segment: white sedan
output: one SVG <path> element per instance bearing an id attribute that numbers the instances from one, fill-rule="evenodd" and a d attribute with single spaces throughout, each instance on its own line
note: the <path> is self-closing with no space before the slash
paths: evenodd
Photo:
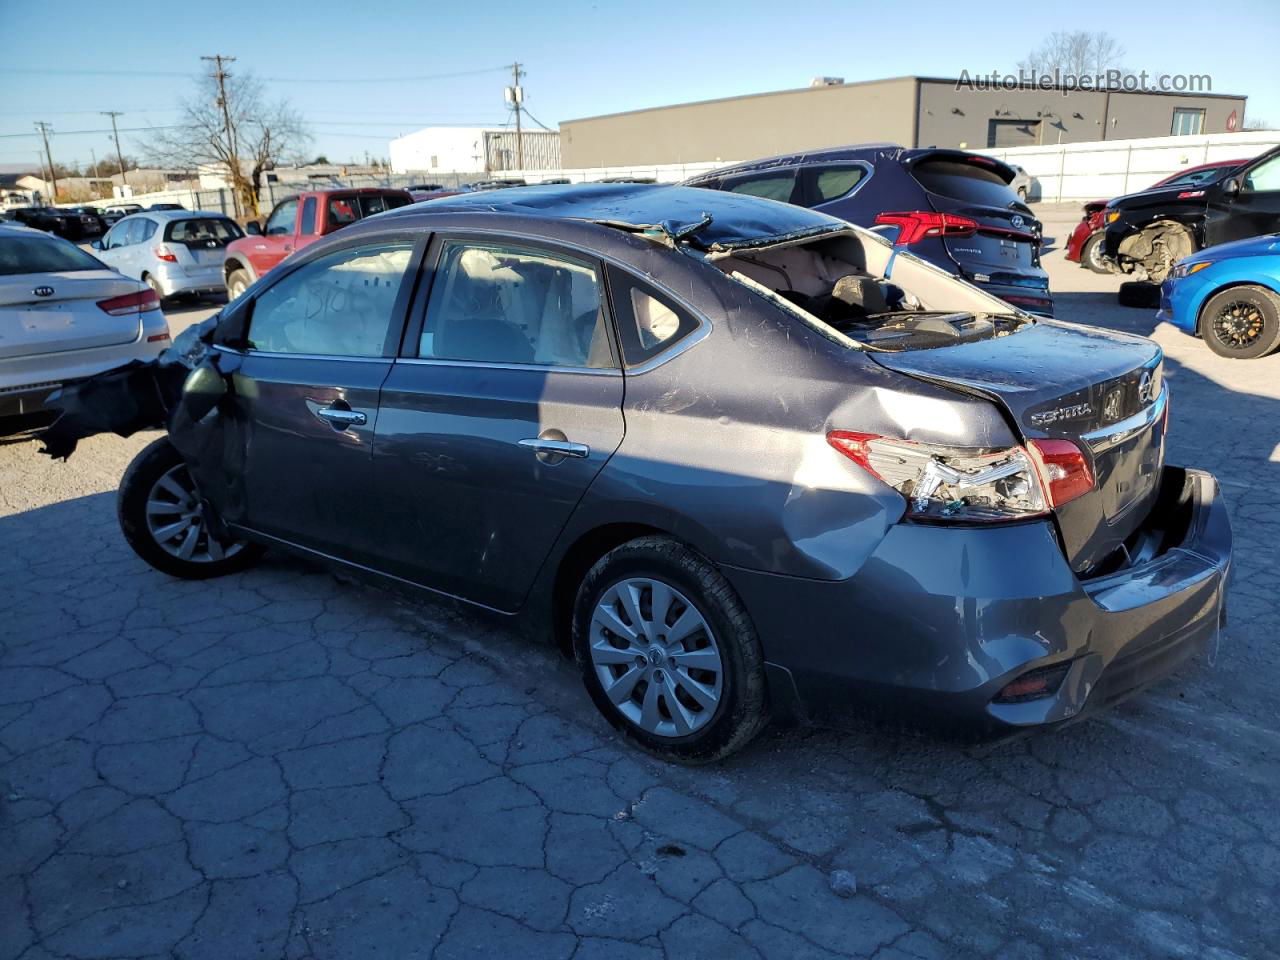
<path id="1" fill-rule="evenodd" d="M 122 276 L 70 242 L 43 232 L 4 224 L 0 228 L 0 437 L 11 436 L 47 425 L 57 416 L 44 402 L 50 393 L 64 384 L 135 360 L 150 360 L 170 344 L 170 333 L 156 294 L 145 283 Z"/>

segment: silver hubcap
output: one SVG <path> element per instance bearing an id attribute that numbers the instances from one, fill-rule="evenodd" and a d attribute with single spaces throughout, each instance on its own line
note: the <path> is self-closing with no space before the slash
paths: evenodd
<path id="1" fill-rule="evenodd" d="M 665 737 L 681 737 L 696 732 L 712 720 L 723 691 L 724 667 L 717 644 L 706 618 L 678 591 L 664 582 L 646 578 L 629 578 L 607 588 L 593 612 L 590 628 L 590 653 L 595 672 L 607 697 L 625 718 L 649 734 Z"/>
<path id="2" fill-rule="evenodd" d="M 221 560 L 234 555 L 242 549 L 244 543 L 223 544 L 211 535 L 204 517 L 204 508 L 196 494 L 194 483 L 185 464 L 179 464 L 162 475 L 151 489 L 146 503 L 146 520 L 149 534 L 164 551 L 181 560 L 197 563 L 207 563 Z"/>

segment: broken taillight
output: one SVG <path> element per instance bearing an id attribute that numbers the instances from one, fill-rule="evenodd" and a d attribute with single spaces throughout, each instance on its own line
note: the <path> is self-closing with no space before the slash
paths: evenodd
<path id="1" fill-rule="evenodd" d="M 159 297 L 154 290 L 149 288 L 145 290 L 97 301 L 97 306 L 109 315 L 119 316 L 159 309 L 160 305 Z"/>
<path id="2" fill-rule="evenodd" d="M 1031 440 L 1028 447 L 984 448 L 946 446 L 849 431 L 832 431 L 826 436 L 830 445 L 902 495 L 907 503 L 907 519 L 938 522 L 991 523 L 1041 516 L 1092 489 L 1093 473 L 1078 446 L 1066 440 Z"/>
<path id="3" fill-rule="evenodd" d="M 978 230 L 978 221 L 966 217 L 929 211 L 914 211 L 912 212 L 885 212 L 878 215 L 875 220 L 876 225 L 899 226 L 899 234 L 894 242 L 895 246 L 908 246 L 926 238 L 949 236 L 971 236 Z"/>

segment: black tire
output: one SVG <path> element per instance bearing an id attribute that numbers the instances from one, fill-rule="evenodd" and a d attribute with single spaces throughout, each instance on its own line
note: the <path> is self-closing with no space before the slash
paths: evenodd
<path id="1" fill-rule="evenodd" d="M 1081 250 L 1080 263 L 1095 273 L 1108 274 L 1112 272 L 1108 264 L 1102 257 L 1104 236 L 1104 232 L 1098 231 L 1091 235 L 1086 241 Z"/>
<path id="2" fill-rule="evenodd" d="M 1121 284 L 1117 294 L 1118 303 L 1123 306 L 1150 309 L 1159 307 L 1159 287 L 1150 283 L 1130 281 Z"/>
<path id="3" fill-rule="evenodd" d="M 607 553 L 588 571 L 579 588 L 573 609 L 573 650 L 593 702 L 609 722 L 639 746 L 662 759 L 691 764 L 714 762 L 742 748 L 768 724 L 768 707 L 763 655 L 757 633 L 737 593 L 714 565 L 684 545 L 667 537 L 649 536 L 626 542 Z M 699 725 L 689 734 L 655 735 L 627 716 L 607 696 L 598 670 L 605 670 L 592 660 L 593 614 L 609 592 L 631 578 L 643 578 L 674 589 L 676 595 L 669 610 L 673 628 L 678 627 L 681 612 L 691 607 L 709 630 L 691 633 L 688 643 L 719 651 L 719 698 L 713 709 L 695 712 Z M 663 666 L 674 677 L 678 668 L 677 657 L 688 657 L 693 651 L 680 651 L 665 661 L 642 663 L 649 676 L 661 678 Z M 657 687 L 662 709 L 669 721 L 673 715 L 661 687 Z M 631 684 L 642 699 L 650 681 L 647 677 Z M 690 672 L 705 678 L 709 674 L 690 665 L 681 676 L 690 680 Z M 686 688 L 676 692 L 692 707 Z M 651 593 L 648 602 L 651 615 L 654 601 Z M 681 685 L 672 679 L 670 691 Z M 629 672 L 631 664 L 616 669 Z M 615 642 L 628 643 L 620 635 Z M 637 670 L 643 658 L 636 658 Z"/>
<path id="4" fill-rule="evenodd" d="M 210 540 L 209 530 L 200 517 L 193 518 L 185 530 L 177 532 L 169 539 L 170 543 L 193 526 L 200 528 L 192 542 L 192 559 L 185 559 L 163 546 L 149 522 L 148 501 L 173 501 L 173 507 L 182 502 L 157 485 L 167 476 L 181 486 L 190 485 L 190 478 L 185 473 L 182 457 L 165 436 L 146 446 L 132 461 L 121 482 L 117 503 L 118 520 L 126 540 L 138 556 L 160 572 L 184 579 L 204 579 L 240 571 L 255 563 L 265 550 L 260 545 L 247 542 L 228 544 Z M 186 518 L 179 510 L 165 510 L 175 517 L 175 525 Z"/>
<path id="5" fill-rule="evenodd" d="M 252 280 L 247 271 L 241 268 L 232 271 L 228 276 L 226 282 L 227 297 L 229 302 L 241 297 L 251 284 Z"/>
<path id="6" fill-rule="evenodd" d="M 1199 332 L 1211 350 L 1221 356 L 1234 359 L 1257 359 L 1272 353 L 1280 344 L 1280 297 L 1262 287 L 1247 285 L 1228 288 L 1212 296 L 1203 306 L 1199 319 Z"/>

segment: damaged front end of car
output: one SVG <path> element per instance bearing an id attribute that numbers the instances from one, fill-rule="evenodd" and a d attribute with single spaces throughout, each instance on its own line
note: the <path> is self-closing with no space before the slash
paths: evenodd
<path id="1" fill-rule="evenodd" d="M 126 438 L 144 430 L 164 429 L 196 479 L 205 501 L 220 505 L 231 503 L 241 494 L 241 454 L 236 431 L 220 429 L 220 409 L 233 392 L 232 378 L 243 357 L 213 346 L 220 329 L 221 315 L 217 315 L 181 333 L 168 348 L 152 361 L 135 361 L 68 385 L 50 395 L 48 404 L 61 412 L 56 421 L 40 435 L 42 453 L 65 462 L 75 451 L 80 441 L 105 432 Z M 209 510 L 209 519 L 216 529 L 219 525 L 216 510 Z"/>

